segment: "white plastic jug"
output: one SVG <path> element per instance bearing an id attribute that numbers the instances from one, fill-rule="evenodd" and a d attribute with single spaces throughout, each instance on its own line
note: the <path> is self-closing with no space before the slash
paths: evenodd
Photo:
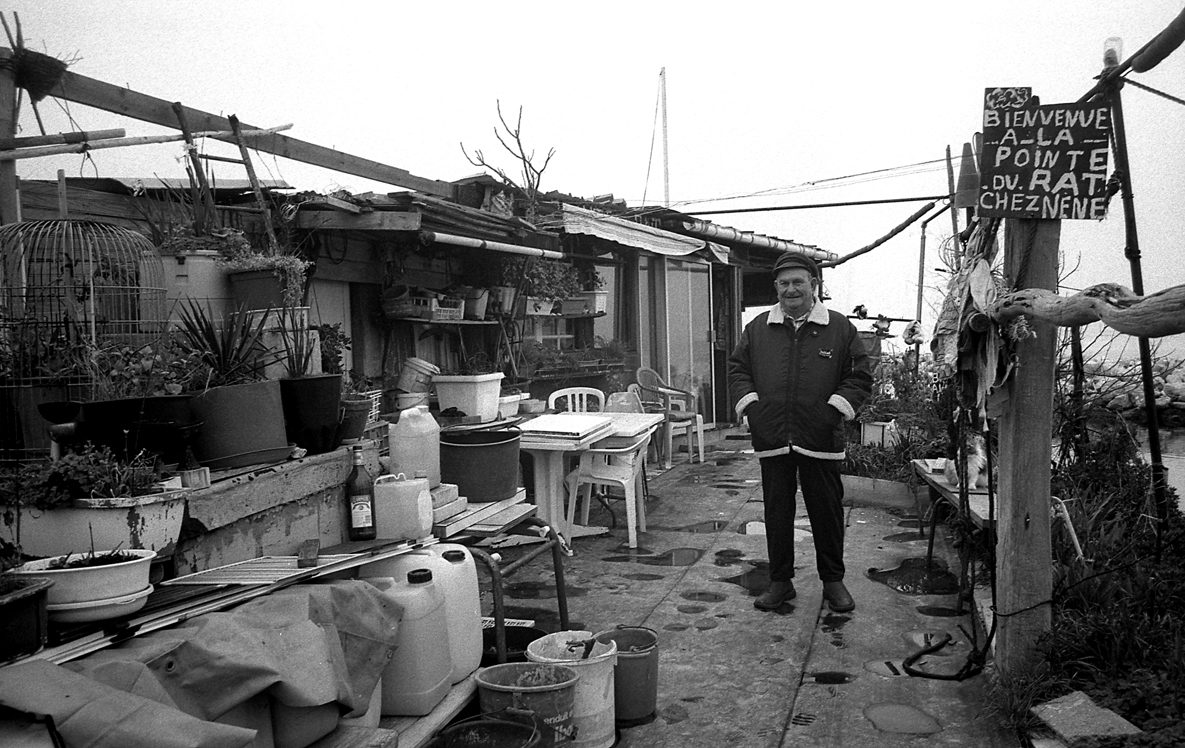
<path id="1" fill-rule="evenodd" d="M 397 636 L 397 648 L 382 674 L 382 716 L 422 716 L 428 714 L 450 691 L 452 666 L 448 638 L 447 615 L 443 597 L 434 582 L 432 572 L 425 567 L 407 573 L 402 579 L 380 578 L 367 580 L 404 608 Z"/>
<path id="2" fill-rule="evenodd" d="M 401 411 L 398 422 L 388 426 L 388 436 L 391 474 L 415 475 L 422 472 L 429 479 L 429 488 L 434 488 L 440 484 L 440 427 L 431 415 L 426 404 Z"/>
<path id="3" fill-rule="evenodd" d="M 428 547 L 429 552 L 441 559 L 440 565 L 433 568 L 439 585 L 445 592 L 453 666 L 452 682 L 456 683 L 465 679 L 480 665 L 483 644 L 480 595 L 475 561 L 469 549 L 462 545 L 446 543 L 441 543 Z"/>
<path id="4" fill-rule="evenodd" d="M 374 494 L 377 538 L 388 540 L 418 540 L 431 534 L 433 518 L 433 509 L 429 483 L 426 477 L 407 478 L 402 472 L 397 475 L 383 475 L 374 482 Z"/>
<path id="5" fill-rule="evenodd" d="M 364 579 L 392 577 L 402 579 L 412 570 L 426 568 L 431 570 L 437 587 L 444 597 L 449 629 L 450 657 L 452 664 L 451 683 L 461 682 L 479 666 L 483 644 L 479 589 L 475 562 L 469 550 L 463 544 L 439 543 L 425 548 L 367 564 L 359 568 L 359 576 Z"/>

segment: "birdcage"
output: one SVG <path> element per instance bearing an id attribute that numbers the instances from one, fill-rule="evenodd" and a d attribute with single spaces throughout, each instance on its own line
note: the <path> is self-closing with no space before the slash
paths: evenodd
<path id="1" fill-rule="evenodd" d="M 0 458 L 48 450 L 47 423 L 38 415 L 37 405 L 44 402 L 85 399 L 91 380 L 90 359 L 92 352 L 106 345 L 144 346 L 162 335 L 167 320 L 163 262 L 151 243 L 135 231 L 101 222 L 64 219 L 24 222 L 0 226 L 0 423 Z"/>

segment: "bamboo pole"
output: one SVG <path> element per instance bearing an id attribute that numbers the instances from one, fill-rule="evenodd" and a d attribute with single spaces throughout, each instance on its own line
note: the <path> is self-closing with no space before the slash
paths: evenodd
<path id="1" fill-rule="evenodd" d="M 125 137 L 126 131 L 121 128 L 103 130 L 71 132 L 40 136 L 0 138 L 0 150 L 8 150 L 36 146 L 90 142 Z"/>
<path id="2" fill-rule="evenodd" d="M 84 143 L 42 146 L 15 150 L 0 151 L 0 164 L 16 160 L 54 155 L 86 152 L 100 149 L 171 142 L 183 140 L 185 136 L 181 134 L 154 136 L 139 136 Z M 242 131 L 243 138 L 271 134 L 292 128 L 292 123 L 277 127 L 260 130 Z M 206 137 L 232 136 L 234 132 L 214 131 L 206 131 L 192 134 L 193 138 Z M 0 129 L 4 125 L 0 119 Z M 0 96 L 4 92 L 0 90 Z"/>
<path id="3" fill-rule="evenodd" d="M 1033 326 L 1037 336 L 1018 342 L 1016 352 L 1023 365 L 1017 367 L 1009 385 L 1009 408 L 1000 420 L 1000 477 L 997 525 L 997 579 L 996 618 L 998 625 L 996 660 L 1002 673 L 1014 675 L 1026 672 L 1040 660 L 1036 644 L 1051 626 L 1052 580 L 1050 522 L 1050 500 L 1052 407 L 1057 338 L 1050 323 L 1037 321 Z M 1012 282 L 1056 290 L 1060 221 L 1006 220 L 1005 272 Z"/>

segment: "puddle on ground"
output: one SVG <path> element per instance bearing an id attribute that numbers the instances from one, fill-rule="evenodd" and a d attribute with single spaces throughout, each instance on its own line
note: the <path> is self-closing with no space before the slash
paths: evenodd
<path id="1" fill-rule="evenodd" d="M 928 539 L 923 535 L 919 534 L 916 530 L 912 532 L 904 532 L 891 534 L 882 538 L 883 541 L 888 542 L 895 542 L 900 543 L 924 540 Z"/>
<path id="2" fill-rule="evenodd" d="M 686 708 L 677 704 L 661 707 L 657 715 L 664 720 L 667 724 L 673 724 L 684 721 L 688 718 L 689 714 Z"/>
<path id="3" fill-rule="evenodd" d="M 690 627 L 686 624 L 678 623 L 671 623 L 673 624 L 668 624 L 663 627 L 664 630 L 676 632 L 683 631 L 687 630 Z"/>
<path id="4" fill-rule="evenodd" d="M 721 531 L 728 526 L 728 522 L 721 520 L 708 521 L 697 523 L 679 528 L 679 531 L 701 534 Z"/>
<path id="5" fill-rule="evenodd" d="M 723 567 L 736 565 L 747 562 L 744 559 L 744 552 L 739 549 L 726 548 L 715 552 L 713 562 L 715 566 Z"/>
<path id="6" fill-rule="evenodd" d="M 694 625 L 697 630 L 710 630 L 715 628 L 719 625 L 718 621 L 712 618 L 702 618 L 696 620 Z"/>
<path id="7" fill-rule="evenodd" d="M 843 615 L 832 613 L 828 613 L 821 619 L 822 625 L 822 631 L 826 633 L 832 633 L 840 630 L 845 624 L 851 620 L 851 616 Z"/>
<path id="8" fill-rule="evenodd" d="M 908 527 L 917 528 L 921 526 L 921 522 L 916 519 L 908 519 L 900 522 L 895 526 L 900 527 Z"/>
<path id="9" fill-rule="evenodd" d="M 661 554 L 651 555 L 635 555 L 637 554 L 611 556 L 600 559 L 605 562 L 624 563 L 632 562 L 645 565 L 658 566 L 689 566 L 695 563 L 701 556 L 703 550 L 691 548 L 676 548 Z"/>
<path id="10" fill-rule="evenodd" d="M 855 680 L 856 676 L 849 673 L 838 671 L 825 671 L 821 672 L 810 673 L 810 677 L 814 679 L 815 683 L 827 685 L 838 685 L 850 683 Z"/>
<path id="11" fill-rule="evenodd" d="M 889 703 L 882 703 L 869 706 L 864 710 L 864 714 L 878 730 L 885 732 L 911 734 L 930 734 L 939 732 L 943 729 L 932 716 L 914 707 L 901 704 Z"/>
<path id="12" fill-rule="evenodd" d="M 960 613 L 957 609 L 941 606 L 924 605 L 916 607 L 915 610 L 923 615 L 934 617 L 959 617 L 966 614 L 966 612 Z"/>
<path id="13" fill-rule="evenodd" d="M 685 599 L 696 602 L 702 602 L 715 603 L 724 601 L 728 597 L 721 593 L 706 591 L 690 591 L 680 594 Z"/>
<path id="14" fill-rule="evenodd" d="M 737 532 L 740 534 L 753 535 L 766 535 L 766 530 L 764 521 L 750 521 L 742 523 L 738 526 Z"/>
<path id="15" fill-rule="evenodd" d="M 523 581 L 507 585 L 504 589 L 507 597 L 517 599 L 540 599 L 553 598 L 557 596 L 555 584 L 533 581 Z M 565 585 L 568 598 L 587 596 L 589 590 L 580 587 Z"/>
<path id="16" fill-rule="evenodd" d="M 678 612 L 686 614 L 698 614 L 706 612 L 707 610 L 706 606 L 694 605 L 680 605 L 675 608 Z"/>
<path id="17" fill-rule="evenodd" d="M 884 584 L 901 593 L 915 595 L 924 594 L 937 595 L 952 594 L 958 591 L 958 578 L 946 569 L 946 564 L 941 558 L 934 558 L 928 567 L 926 558 L 906 558 L 897 569 L 883 570 L 871 567 L 866 574 L 870 579 Z"/>
<path id="18" fill-rule="evenodd" d="M 656 581 L 665 579 L 666 577 L 660 574 L 644 573 L 638 572 L 640 573 L 630 573 L 622 575 L 624 578 L 636 581 Z"/>
<path id="19" fill-rule="evenodd" d="M 755 597 L 763 593 L 770 585 L 769 572 L 769 565 L 767 561 L 748 561 L 745 563 L 753 565 L 751 569 L 735 576 L 717 579 L 720 581 L 740 586 L 745 589 L 750 597 Z"/>

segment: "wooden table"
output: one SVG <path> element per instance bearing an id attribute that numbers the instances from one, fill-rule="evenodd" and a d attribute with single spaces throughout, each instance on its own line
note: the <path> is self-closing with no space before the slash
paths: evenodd
<path id="1" fill-rule="evenodd" d="M 957 511 L 960 509 L 958 486 L 950 483 L 946 480 L 943 473 L 945 462 L 942 458 L 934 460 L 915 459 L 910 462 L 917 474 L 928 486 L 932 503 L 938 501 L 945 501 Z M 989 517 L 989 506 L 987 488 L 970 488 L 968 492 L 968 509 L 971 520 L 980 528 L 994 526 L 995 517 Z"/>
<path id="2" fill-rule="evenodd" d="M 571 453 L 578 453 L 605 439 L 636 438 L 664 420 L 664 414 L 597 412 L 593 413 L 559 413 L 548 416 L 548 422 L 560 426 L 548 435 L 531 432 L 531 420 L 523 422 L 520 448 L 534 457 L 534 493 L 540 519 L 555 527 L 560 534 L 569 539 L 607 533 L 608 527 L 567 525 L 564 507 L 566 470 L 564 456 Z M 564 420 L 570 420 L 574 427 L 568 434 L 561 433 Z M 589 431 L 590 418 L 599 418 L 602 424 Z"/>

